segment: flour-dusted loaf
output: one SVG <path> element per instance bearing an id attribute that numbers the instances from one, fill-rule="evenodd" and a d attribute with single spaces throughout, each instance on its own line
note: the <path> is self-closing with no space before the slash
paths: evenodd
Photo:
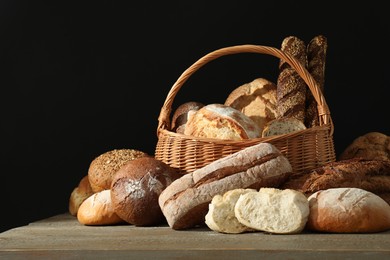
<path id="1" fill-rule="evenodd" d="M 148 154 L 142 151 L 134 149 L 115 149 L 106 152 L 100 155 L 93 160 L 90 165 L 88 171 L 88 176 L 91 187 L 94 192 L 98 192 L 103 190 L 110 189 L 112 179 L 116 172 L 122 166 L 128 162 L 134 159 L 145 156 L 149 156 Z"/>
<path id="2" fill-rule="evenodd" d="M 171 183 L 159 196 L 159 204 L 170 227 L 174 229 L 184 229 L 205 224 L 205 217 L 208 211 L 208 206 L 214 196 L 221 195 L 230 190 L 238 188 L 247 188 L 258 189 L 262 187 L 276 187 L 285 182 L 292 171 L 292 167 L 288 160 L 274 145 L 267 143 L 259 143 L 212 162 L 205 166 L 185 175 Z"/>
<path id="3" fill-rule="evenodd" d="M 79 208 L 82 202 L 92 195 L 94 194 L 94 193 L 91 186 L 89 182 L 88 175 L 85 175 L 80 181 L 78 185 L 73 190 L 69 198 L 68 210 L 71 215 L 76 216 Z"/>
<path id="4" fill-rule="evenodd" d="M 261 130 L 257 124 L 251 119 L 240 111 L 227 105 L 219 104 L 208 104 L 191 114 L 188 119 L 184 132 L 184 134 L 199 137 L 232 140 L 240 140 L 261 137 Z"/>
<path id="5" fill-rule="evenodd" d="M 265 126 L 262 132 L 262 137 L 265 137 L 277 135 L 286 134 L 306 129 L 306 128 L 305 124 L 301 121 L 295 118 L 290 117 L 286 117 L 284 118 L 279 118 L 269 121 Z"/>
<path id="6" fill-rule="evenodd" d="M 200 108 L 204 106 L 204 104 L 200 102 L 193 101 L 189 101 L 182 104 L 178 107 L 176 109 L 172 117 L 172 128 L 171 130 L 178 133 L 184 133 L 185 126 L 187 122 L 189 113 L 199 110 Z"/>
<path id="7" fill-rule="evenodd" d="M 280 59 L 279 70 L 279 74 L 277 80 L 277 118 L 289 117 L 293 117 L 303 122 L 305 119 L 305 107 L 307 86 L 304 80 L 299 75 L 296 70 L 289 65 L 286 61 Z M 289 36 L 284 38 L 281 45 L 281 50 L 289 54 L 300 61 L 303 67 L 307 67 L 307 50 L 304 41 L 295 36 Z"/>
<path id="8" fill-rule="evenodd" d="M 130 161 L 119 169 L 112 182 L 111 189 L 111 199 L 116 213 L 126 222 L 138 226 L 147 226 L 156 225 L 166 222 L 158 203 L 158 198 L 162 191 L 176 179 L 182 176 L 177 169 L 173 168 L 166 164 L 152 157 L 142 157 Z"/>
<path id="9" fill-rule="evenodd" d="M 232 234 L 241 233 L 253 230 L 239 222 L 235 216 L 234 208 L 237 201 L 240 196 L 249 192 L 258 192 L 254 189 L 245 189 L 237 188 L 226 192 L 222 195 L 215 195 L 209 205 L 208 211 L 205 217 L 205 222 L 208 227 L 213 230 L 222 233 L 227 233 Z"/>
<path id="10" fill-rule="evenodd" d="M 381 197 L 390 203 L 390 161 L 376 160 L 370 160 L 359 158 L 354 158 L 347 160 L 342 160 L 330 163 L 306 172 L 292 174 L 286 182 L 281 185 L 281 188 L 288 189 L 286 188 L 293 189 L 303 192 L 306 196 L 309 196 L 317 191 L 332 188 L 338 188 L 347 187 L 360 188 L 372 192 Z"/>
<path id="11" fill-rule="evenodd" d="M 77 214 L 77 218 L 80 223 L 86 225 L 90 225 L 94 226 L 99 225 L 110 225 L 122 223 L 124 222 L 115 212 L 111 199 L 110 194 L 110 190 L 105 190 L 95 193 L 82 202 L 80 206 Z"/>
<path id="12" fill-rule="evenodd" d="M 309 203 L 307 198 L 303 193 L 293 190 L 287 189 L 283 190 L 274 188 L 262 188 L 257 192 L 252 192 L 241 195 L 235 205 L 235 215 L 239 222 L 255 230 L 278 234 L 287 234 L 300 233 L 305 227 L 309 214 Z"/>
<path id="13" fill-rule="evenodd" d="M 315 193 L 309 197 L 310 215 L 307 224 L 307 228 L 313 231 L 340 233 L 369 233 L 386 231 L 390 229 L 390 205 L 386 203 L 383 199 L 371 192 L 357 188 L 331 188 L 333 189 L 322 190 Z"/>
<path id="14" fill-rule="evenodd" d="M 325 77 L 325 73 L 326 57 L 328 45 L 327 38 L 323 35 L 317 35 L 311 39 L 307 46 L 307 57 L 308 63 L 307 68 L 309 72 L 318 85 L 318 86 L 322 93 L 324 93 Z M 306 127 L 310 128 L 319 125 L 319 117 L 317 108 L 318 104 L 315 99 L 311 91 L 307 88 L 306 95 L 306 100 L 305 123 Z"/>
<path id="15" fill-rule="evenodd" d="M 276 91 L 276 84 L 269 80 L 264 78 L 258 78 L 250 82 L 242 85 L 241 85 L 233 90 L 226 99 L 224 104 L 232 107 L 240 111 L 247 116 L 253 120 L 258 125 L 260 129 L 263 129 L 265 124 L 269 121 L 276 118 L 276 114 L 277 110 L 276 105 L 277 100 Z"/>

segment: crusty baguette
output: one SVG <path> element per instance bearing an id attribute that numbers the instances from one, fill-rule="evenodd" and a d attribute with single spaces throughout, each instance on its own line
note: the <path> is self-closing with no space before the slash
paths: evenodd
<path id="1" fill-rule="evenodd" d="M 280 186 L 282 189 L 294 189 L 302 192 L 307 196 L 309 196 L 317 191 L 332 188 L 338 188 L 347 187 L 360 188 L 374 193 L 380 196 L 384 195 L 384 199 L 390 204 L 389 196 L 385 195 L 390 193 L 390 161 L 374 160 L 368 160 L 360 158 L 352 158 L 354 159 L 336 161 L 317 168 L 310 171 L 291 175 L 287 181 Z"/>
<path id="2" fill-rule="evenodd" d="M 267 143 L 259 143 L 217 160 L 191 173 L 184 175 L 170 184 L 159 196 L 159 204 L 170 227 L 174 229 L 184 229 L 205 224 L 205 216 L 208 211 L 208 206 L 214 196 L 219 194 L 223 194 L 229 190 L 240 188 L 249 188 L 258 189 L 261 187 L 276 187 L 285 181 L 292 172 L 292 167 L 288 160 L 274 145 Z"/>
<path id="3" fill-rule="evenodd" d="M 305 118 L 305 106 L 307 86 L 303 79 L 299 75 L 285 60 L 281 60 L 279 66 L 279 74 L 277 80 L 277 118 L 292 117 L 304 122 Z M 299 60 L 304 67 L 307 67 L 307 61 L 306 46 L 304 41 L 294 36 L 288 36 L 282 41 L 281 50 Z"/>
<path id="4" fill-rule="evenodd" d="M 239 222 L 255 230 L 279 234 L 289 234 L 301 232 L 305 227 L 309 213 L 309 203 L 306 197 L 303 193 L 289 189 L 283 190 L 272 188 L 262 188 L 257 192 L 252 192 L 241 195 L 235 205 L 235 215 Z"/>
<path id="5" fill-rule="evenodd" d="M 368 233 L 385 231 L 390 229 L 390 205 L 386 203 L 383 199 L 371 192 L 357 188 L 335 188 L 318 191 L 309 197 L 310 215 L 307 224 L 307 228 L 313 231 L 340 233 Z"/>
<path id="6" fill-rule="evenodd" d="M 327 38 L 322 35 L 317 35 L 308 43 L 307 48 L 308 70 L 318 85 L 318 86 L 322 93 L 324 92 L 325 74 L 326 57 L 328 44 L 327 43 Z M 317 106 L 318 105 L 311 91 L 308 89 L 306 93 L 306 105 L 305 120 L 305 124 L 308 128 L 319 125 L 319 118 Z"/>

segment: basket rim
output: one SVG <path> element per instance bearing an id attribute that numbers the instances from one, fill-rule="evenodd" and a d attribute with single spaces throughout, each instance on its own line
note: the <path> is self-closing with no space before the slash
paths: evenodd
<path id="1" fill-rule="evenodd" d="M 230 46 L 214 50 L 215 51 L 210 52 L 199 59 L 183 72 L 172 86 L 163 104 L 158 118 L 157 135 L 158 137 L 160 131 L 165 129 L 166 130 L 170 129 L 170 115 L 172 111 L 172 105 L 175 97 L 179 90 L 190 77 L 193 74 L 204 65 L 220 57 L 228 55 L 244 53 L 250 53 L 267 54 L 284 60 L 294 69 L 305 82 L 309 88 L 317 103 L 317 107 L 319 118 L 319 126 L 326 125 L 329 127 L 330 135 L 333 135 L 334 127 L 330 113 L 330 111 L 323 94 L 319 86 L 307 69 L 293 56 L 277 48 L 263 45 L 245 44 L 243 45 L 238 45 Z M 209 140 L 213 142 L 221 141 L 220 139 L 196 138 L 191 136 L 192 139 Z M 270 137 L 255 138 L 255 140 L 259 141 L 259 139 L 267 139 Z M 294 133 L 287 134 L 293 136 L 298 133 Z M 297 132 L 309 130 L 312 128 L 306 129 Z M 279 135 L 271 138 L 273 139 L 279 137 Z M 230 140 L 222 140 L 225 141 L 232 141 Z M 286 135 L 282 135 L 281 136 L 286 137 Z M 178 134 L 179 137 L 182 134 Z"/>

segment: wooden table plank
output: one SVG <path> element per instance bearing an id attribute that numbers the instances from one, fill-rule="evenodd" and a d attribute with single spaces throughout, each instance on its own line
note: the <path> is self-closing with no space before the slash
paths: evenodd
<path id="1" fill-rule="evenodd" d="M 252 258 L 267 257 L 271 259 L 312 259 L 316 257 L 332 257 L 332 259 L 343 259 L 347 257 L 352 259 L 383 259 L 383 257 L 390 257 L 390 231 L 372 234 L 325 234 L 304 232 L 300 234 L 284 235 L 269 234 L 261 232 L 238 234 L 223 234 L 212 231 L 205 227 L 186 230 L 173 230 L 167 226 L 151 227 L 136 227 L 132 225 L 102 226 L 85 226 L 80 224 L 75 217 L 66 213 L 20 227 L 9 230 L 0 234 L 0 259 L 23 259 L 27 256 L 31 258 L 50 259 L 57 257 L 64 259 L 72 259 L 80 257 L 93 259 L 111 257 L 128 259 L 131 255 L 139 259 L 153 257 L 160 259 L 184 258 L 188 259 L 211 258 L 236 259 L 244 256 L 248 259 Z"/>

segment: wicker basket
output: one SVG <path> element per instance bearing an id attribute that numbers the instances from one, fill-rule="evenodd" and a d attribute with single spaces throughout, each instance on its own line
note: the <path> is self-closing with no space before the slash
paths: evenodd
<path id="1" fill-rule="evenodd" d="M 212 52 L 201 58 L 186 70 L 182 74 L 171 88 L 161 110 L 158 120 L 158 125 L 157 132 L 158 140 L 155 151 L 155 157 L 173 167 L 181 170 L 182 174 L 189 173 L 210 163 L 216 160 L 255 144 L 262 142 L 267 142 L 274 145 L 289 159 L 294 171 L 298 173 L 309 170 L 336 160 L 333 139 L 333 135 L 334 127 L 330 116 L 330 112 L 323 95 L 317 84 L 308 71 L 293 57 L 276 48 L 258 45 L 239 45 L 219 49 Z M 248 139 L 239 141 L 201 138 L 181 134 L 170 131 L 170 116 L 172 109 L 172 104 L 175 97 L 179 90 L 189 77 L 205 64 L 219 57 L 238 53 L 255 53 L 271 55 L 284 60 L 292 66 L 306 83 L 310 89 L 317 103 L 319 118 L 320 122 L 318 126 L 288 134 L 261 138 Z"/>

